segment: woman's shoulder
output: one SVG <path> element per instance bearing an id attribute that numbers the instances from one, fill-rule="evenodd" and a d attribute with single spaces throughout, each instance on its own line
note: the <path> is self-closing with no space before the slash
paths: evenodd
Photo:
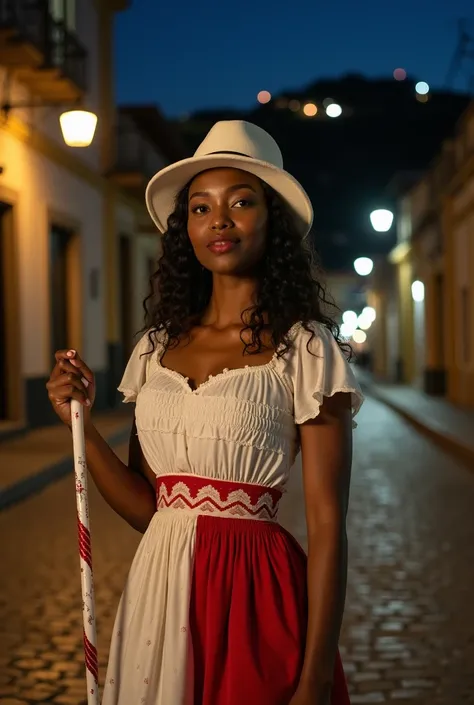
<path id="1" fill-rule="evenodd" d="M 339 345 L 331 330 L 324 324 L 316 320 L 297 321 L 289 330 L 277 352 L 277 368 L 283 376 L 293 378 L 299 375 L 303 369 L 316 369 L 325 364 L 331 364 L 333 357 L 338 357 Z"/>
<path id="2" fill-rule="evenodd" d="M 166 340 L 166 334 L 164 330 L 158 330 L 155 328 L 150 328 L 141 332 L 141 335 L 136 343 L 132 355 L 139 356 L 148 355 L 162 348 Z"/>
<path id="3" fill-rule="evenodd" d="M 348 356 L 329 326 L 319 321 L 312 320 L 307 322 L 301 322 L 293 327 L 293 348 L 285 365 L 285 370 L 293 385 L 294 397 L 295 423 L 300 424 L 316 416 L 325 397 L 330 397 L 339 392 L 347 392 L 351 394 L 351 404 L 354 416 L 362 404 L 363 396 L 353 370 L 348 360 Z"/>
<path id="4" fill-rule="evenodd" d="M 150 375 L 150 366 L 162 352 L 164 340 L 162 332 L 152 329 L 148 329 L 143 333 L 136 343 L 128 361 L 120 384 L 118 388 L 124 395 L 124 402 L 135 401 L 139 391 Z"/>
<path id="5" fill-rule="evenodd" d="M 289 332 L 289 338 L 293 347 L 297 350 L 303 347 L 307 348 L 308 352 L 314 352 L 323 349 L 328 345 L 332 347 L 334 345 L 339 346 L 333 331 L 329 326 L 317 320 L 312 319 L 307 321 L 299 321 L 293 325 Z"/>

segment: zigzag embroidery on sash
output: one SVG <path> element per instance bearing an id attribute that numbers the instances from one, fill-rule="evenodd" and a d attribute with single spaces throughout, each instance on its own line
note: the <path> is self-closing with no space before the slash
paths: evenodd
<path id="1" fill-rule="evenodd" d="M 157 509 L 171 508 L 196 511 L 203 514 L 211 514 L 224 516 L 270 520 L 275 520 L 277 513 L 281 492 L 256 485 L 252 487 L 252 494 L 257 496 L 253 502 L 249 493 L 240 487 L 238 487 L 239 483 L 229 483 L 215 480 L 215 484 L 209 484 L 209 478 L 189 478 L 189 484 L 181 480 L 164 482 L 162 478 L 158 478 Z M 198 488 L 195 486 L 203 481 L 208 483 Z M 236 486 L 238 489 L 229 489 Z"/>

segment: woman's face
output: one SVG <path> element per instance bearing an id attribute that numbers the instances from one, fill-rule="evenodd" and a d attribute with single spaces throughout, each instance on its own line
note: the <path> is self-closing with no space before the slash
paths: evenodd
<path id="1" fill-rule="evenodd" d="M 265 198 L 260 180 L 252 174 L 233 168 L 217 168 L 203 172 L 194 178 L 189 189 L 188 212 L 188 234 L 197 258 L 204 267 L 214 273 L 233 275 L 244 275 L 250 273 L 263 256 L 265 250 L 268 214 Z"/>

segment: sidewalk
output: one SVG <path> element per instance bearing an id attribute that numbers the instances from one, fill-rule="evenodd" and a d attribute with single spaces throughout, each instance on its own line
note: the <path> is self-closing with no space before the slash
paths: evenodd
<path id="1" fill-rule="evenodd" d="M 62 423 L 33 430 L 25 434 L 0 443 L 0 511 L 40 491 L 52 482 L 59 479 L 73 470 L 72 451 L 72 438 L 70 432 Z M 111 446 L 126 441 L 129 436 L 133 418 L 133 410 L 125 405 L 116 410 L 95 416 L 95 422 L 99 431 Z"/>
<path id="2" fill-rule="evenodd" d="M 387 405 L 398 413 L 421 432 L 428 436 L 448 451 L 462 459 L 474 471 L 474 410 L 464 409 L 456 406 L 442 398 L 430 396 L 421 391 L 409 386 L 383 383 L 376 381 L 365 371 L 358 369 L 357 375 L 365 392 Z"/>

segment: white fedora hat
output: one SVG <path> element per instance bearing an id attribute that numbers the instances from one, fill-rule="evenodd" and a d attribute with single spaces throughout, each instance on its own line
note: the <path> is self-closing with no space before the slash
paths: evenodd
<path id="1" fill-rule="evenodd" d="M 281 152 L 275 140 L 263 129 L 247 121 L 234 120 L 217 122 L 211 129 L 192 157 L 177 162 L 164 168 L 152 177 L 146 189 L 146 205 L 153 220 L 160 232 L 164 233 L 167 228 L 167 219 L 174 209 L 176 196 L 196 175 L 203 171 L 214 168 L 231 167 L 252 173 L 270 186 L 284 199 L 295 219 L 296 226 L 303 237 L 309 232 L 313 219 L 313 210 L 309 197 L 298 181 L 283 169 L 283 161 Z"/>

